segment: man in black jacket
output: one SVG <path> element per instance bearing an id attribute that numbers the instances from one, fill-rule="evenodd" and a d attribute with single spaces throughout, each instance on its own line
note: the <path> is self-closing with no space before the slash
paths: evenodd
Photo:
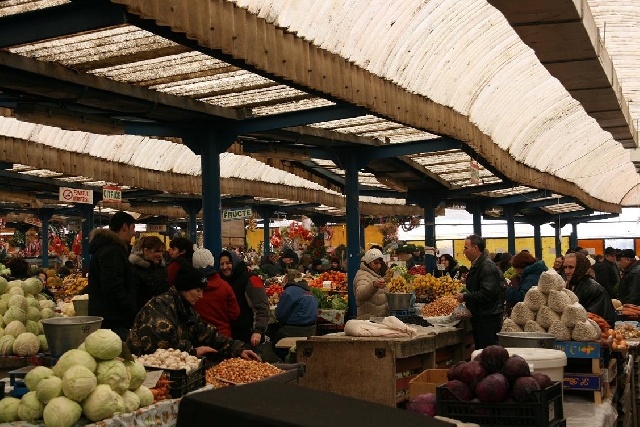
<path id="1" fill-rule="evenodd" d="M 466 286 L 468 293 L 459 293 L 455 296 L 460 303 L 465 302 L 472 315 L 470 320 L 473 328 L 474 341 L 476 349 L 482 349 L 491 345 L 497 344 L 497 333 L 501 330 L 503 308 L 500 296 L 504 280 L 503 274 L 498 267 L 485 252 L 485 241 L 480 235 L 469 235 L 465 241 L 464 254 L 472 264 L 466 279 Z"/>
<path id="2" fill-rule="evenodd" d="M 620 281 L 620 274 L 616 262 L 616 250 L 611 247 L 607 247 L 604 252 L 604 261 L 597 263 L 593 266 L 596 281 L 606 290 L 610 298 L 616 298 L 616 289 Z"/>
<path id="3" fill-rule="evenodd" d="M 624 249 L 620 254 L 620 268 L 623 270 L 622 277 L 619 288 L 619 293 L 620 301 L 624 304 L 629 304 L 640 305 L 640 264 L 636 259 L 635 251 L 631 249 Z"/>
<path id="4" fill-rule="evenodd" d="M 91 255 L 87 289 L 89 296 L 89 316 L 103 316 L 102 328 L 111 329 L 125 342 L 127 338 L 137 312 L 135 281 L 132 267 L 128 259 L 130 251 L 130 242 L 135 233 L 135 219 L 128 213 L 119 210 L 110 220 L 109 229 L 96 229 L 91 232 L 89 251 Z"/>

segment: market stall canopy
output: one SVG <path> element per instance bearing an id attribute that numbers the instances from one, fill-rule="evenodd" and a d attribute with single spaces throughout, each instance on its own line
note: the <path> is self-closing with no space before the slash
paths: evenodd
<path id="1" fill-rule="evenodd" d="M 96 133 L 132 133 L 176 137 L 176 127 L 225 126 L 234 123 L 242 143 L 270 141 L 276 146 L 287 132 L 299 135 L 301 149 L 320 148 L 338 151 L 354 145 L 364 153 L 377 152 L 382 147 L 399 148 L 392 161 L 373 160 L 361 177 L 365 185 L 390 191 L 473 190 L 465 194 L 492 197 L 544 189 L 573 198 L 595 210 L 618 212 L 624 196 L 640 182 L 628 154 L 584 110 L 547 71 L 500 14 L 483 0 L 449 0 L 390 2 L 275 2 L 259 1 L 177 2 L 170 7 L 162 2 L 125 0 L 126 12 L 106 2 L 29 1 L 0 4 L 0 41 L 6 52 L 0 52 L 0 83 L 6 108 L 25 120 L 75 128 L 90 128 Z M 341 177 L 339 161 L 315 157 L 293 164 L 275 154 L 255 153 L 280 167 L 314 176 L 316 182 L 326 170 L 333 172 L 324 182 Z M 485 160 L 480 186 L 466 180 L 470 159 Z M 309 112 L 304 121 L 284 120 L 274 128 L 275 119 L 292 112 Z M 345 103 L 365 107 L 365 111 L 352 110 L 338 118 L 330 116 Z M 400 171 L 393 168 L 400 163 L 410 166 Z M 423 180 L 415 180 L 417 170 L 423 173 Z"/>

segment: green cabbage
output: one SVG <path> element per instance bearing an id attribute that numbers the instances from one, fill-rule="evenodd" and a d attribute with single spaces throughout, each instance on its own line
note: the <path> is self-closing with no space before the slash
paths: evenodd
<path id="1" fill-rule="evenodd" d="M 36 395 L 40 401 L 46 404 L 52 399 L 62 395 L 62 380 L 55 376 L 51 376 L 43 379 L 38 383 L 36 390 Z"/>
<path id="2" fill-rule="evenodd" d="M 126 410 L 125 412 L 132 412 L 137 410 L 140 406 L 140 398 L 133 391 L 127 390 L 122 395 L 122 396 Z"/>
<path id="3" fill-rule="evenodd" d="M 38 337 L 40 344 L 40 352 L 46 352 L 49 350 L 48 343 L 44 334 L 40 334 L 36 336 Z"/>
<path id="4" fill-rule="evenodd" d="M 119 356 L 122 350 L 122 341 L 118 335 L 109 329 L 99 329 L 87 336 L 84 342 L 86 351 L 95 358 L 101 360 L 110 360 Z"/>
<path id="5" fill-rule="evenodd" d="M 45 308 L 40 311 L 40 315 L 41 319 L 45 319 L 49 318 L 54 317 L 54 313 L 55 314 L 53 310 L 49 308 Z"/>
<path id="6" fill-rule="evenodd" d="M 6 312 L 4 313 L 3 318 L 6 325 L 15 320 L 19 321 L 23 323 L 27 320 L 26 312 L 19 307 L 10 305 Z"/>
<path id="7" fill-rule="evenodd" d="M 62 378 L 67 369 L 75 365 L 81 365 L 86 367 L 92 372 L 96 372 L 97 363 L 91 355 L 84 351 L 76 349 L 71 349 L 64 353 L 53 368 L 53 374 L 61 378 Z"/>
<path id="8" fill-rule="evenodd" d="M 39 326 L 37 322 L 38 321 L 28 320 L 25 323 L 26 332 L 30 332 L 34 334 L 34 335 L 38 335 L 39 333 Z"/>
<path id="9" fill-rule="evenodd" d="M 18 409 L 20 404 L 20 400 L 12 397 L 6 397 L 0 401 L 0 422 L 11 422 L 19 420 Z"/>
<path id="10" fill-rule="evenodd" d="M 1 337 L 0 338 L 0 355 L 3 356 L 9 356 L 13 355 L 13 344 L 15 340 L 15 338 L 11 335 L 5 335 Z"/>
<path id="11" fill-rule="evenodd" d="M 347 302 L 342 298 L 340 296 L 336 296 L 332 299 L 331 303 L 332 309 L 337 310 L 346 310 L 348 306 Z"/>
<path id="12" fill-rule="evenodd" d="M 0 294 L 4 294 L 8 289 L 9 288 L 7 280 L 3 277 L 0 276 Z"/>
<path id="13" fill-rule="evenodd" d="M 49 368 L 42 366 L 37 366 L 26 374 L 24 380 L 25 384 L 30 391 L 36 391 L 38 383 L 42 380 L 49 377 L 53 376 L 53 371 Z"/>
<path id="14" fill-rule="evenodd" d="M 129 390 L 133 391 L 139 387 L 144 381 L 146 377 L 146 371 L 144 365 L 138 362 L 130 361 L 124 361 L 124 364 L 128 371 L 129 372 L 130 380 Z"/>
<path id="15" fill-rule="evenodd" d="M 82 411 L 88 419 L 94 422 L 113 417 L 118 405 L 118 399 L 119 395 L 115 392 L 106 384 L 99 384 L 95 389 L 82 403 Z"/>
<path id="16" fill-rule="evenodd" d="M 44 328 L 42 322 L 39 320 L 37 321 L 39 329 L 39 334 L 44 334 Z"/>
<path id="17" fill-rule="evenodd" d="M 22 309 L 22 310 L 26 312 L 28 305 L 27 299 L 23 296 L 19 295 L 12 295 L 8 301 L 8 305 L 11 307 L 18 307 Z"/>
<path id="18" fill-rule="evenodd" d="M 118 402 L 116 408 L 114 412 L 114 414 L 121 413 L 126 413 L 127 411 L 125 403 L 121 395 L 117 395 L 117 398 L 116 398 Z"/>
<path id="19" fill-rule="evenodd" d="M 29 307 L 37 308 L 39 310 L 40 308 L 39 301 L 34 297 L 30 295 L 26 297 L 28 306 Z"/>
<path id="20" fill-rule="evenodd" d="M 21 285 L 23 290 L 24 290 L 25 294 L 36 295 L 42 291 L 43 287 L 41 280 L 35 277 L 31 277 L 23 281 Z"/>
<path id="21" fill-rule="evenodd" d="M 129 388 L 130 382 L 130 374 L 123 362 L 116 360 L 109 360 L 105 361 L 102 361 L 98 363 L 96 371 L 96 376 L 99 384 L 108 384 L 116 393 L 121 394 Z"/>
<path id="22" fill-rule="evenodd" d="M 82 409 L 79 404 L 63 396 L 61 396 L 53 399 L 45 406 L 43 414 L 44 422 L 47 427 L 71 427 L 79 420 L 82 414 Z"/>
<path id="23" fill-rule="evenodd" d="M 78 349 L 84 351 L 86 351 L 85 344 L 83 341 L 77 348 Z"/>
<path id="24" fill-rule="evenodd" d="M 1 326 L 0 329 L 0 337 L 4 336 L 5 334 L 5 332 L 3 328 Z"/>
<path id="25" fill-rule="evenodd" d="M 143 385 L 141 385 L 138 389 L 134 390 L 134 393 L 139 397 L 140 403 L 140 408 L 145 407 L 150 405 L 153 403 L 154 397 L 150 389 Z"/>
<path id="26" fill-rule="evenodd" d="M 13 348 L 14 354 L 24 357 L 28 356 L 32 356 L 37 354 L 40 346 L 40 342 L 36 335 L 32 333 L 28 332 L 24 332 L 18 336 L 15 340 L 13 344 Z"/>
<path id="27" fill-rule="evenodd" d="M 19 406 L 18 412 L 19 419 L 23 421 L 34 421 L 42 418 L 44 408 L 44 404 L 37 399 L 36 392 L 31 391 L 22 396 Z"/>
<path id="28" fill-rule="evenodd" d="M 9 296 L 10 297 L 18 295 L 24 297 L 24 292 L 21 286 L 12 286 L 8 291 L 7 293 Z M 22 282 L 20 281 L 19 281 L 20 283 Z M 9 282 L 12 283 L 14 282 Z"/>
<path id="29" fill-rule="evenodd" d="M 23 322 L 17 321 L 19 320 L 14 320 L 7 324 L 5 328 L 5 334 L 10 335 L 11 335 L 15 338 L 16 338 L 21 334 L 26 332 L 26 328 Z"/>
<path id="30" fill-rule="evenodd" d="M 39 308 L 42 309 L 46 308 L 55 309 L 56 305 L 54 301 L 50 300 L 40 300 L 39 303 Z"/>
<path id="31" fill-rule="evenodd" d="M 30 306 L 31 307 L 28 307 L 26 312 L 27 318 L 28 320 L 37 322 L 40 318 L 40 311 L 38 308 Z"/>
<path id="32" fill-rule="evenodd" d="M 77 365 L 69 368 L 65 373 L 62 380 L 62 388 L 65 396 L 75 401 L 81 402 L 83 400 L 90 394 L 91 394 L 97 385 L 97 379 L 93 372 L 86 368 L 87 367 Z"/>
<path id="33" fill-rule="evenodd" d="M 0 300 L 4 301 L 8 303 L 9 299 L 11 295 L 7 293 L 3 293 L 5 294 L 0 295 Z"/>
<path id="34" fill-rule="evenodd" d="M 0 299 L 0 315 L 4 315 L 6 312 L 8 308 L 8 302 Z"/>

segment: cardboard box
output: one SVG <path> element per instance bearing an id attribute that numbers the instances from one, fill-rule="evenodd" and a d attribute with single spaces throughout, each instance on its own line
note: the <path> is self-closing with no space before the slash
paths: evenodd
<path id="1" fill-rule="evenodd" d="M 448 369 L 429 369 L 424 371 L 411 380 L 409 384 L 410 399 L 413 399 L 421 394 L 430 393 L 436 394 L 436 387 L 447 382 L 448 381 L 447 376 Z"/>

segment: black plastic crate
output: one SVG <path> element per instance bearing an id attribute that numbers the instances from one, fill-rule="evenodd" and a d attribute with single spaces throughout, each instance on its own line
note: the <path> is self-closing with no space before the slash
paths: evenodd
<path id="1" fill-rule="evenodd" d="M 536 401 L 511 403 L 485 403 L 443 399 L 444 385 L 438 386 L 436 390 L 437 404 L 437 414 L 464 422 L 475 423 L 484 426 L 515 426 L 556 427 L 565 425 L 562 401 L 562 385 L 559 381 L 544 390 L 534 391 L 533 395 Z"/>
<path id="2" fill-rule="evenodd" d="M 206 371 L 205 361 L 203 357 L 201 360 L 200 367 L 187 374 L 186 369 L 180 369 L 176 370 L 153 367 L 144 367 L 148 370 L 162 370 L 166 379 L 170 381 L 169 389 L 169 393 L 172 398 L 178 398 L 183 396 L 189 392 L 202 388 L 206 385 L 205 371 Z"/>

